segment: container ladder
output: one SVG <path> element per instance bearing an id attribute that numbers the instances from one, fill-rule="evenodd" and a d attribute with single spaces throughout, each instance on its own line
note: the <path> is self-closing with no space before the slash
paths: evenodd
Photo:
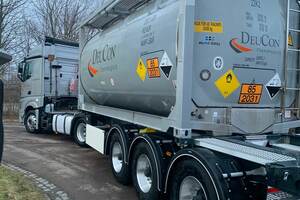
<path id="1" fill-rule="evenodd" d="M 300 16 L 300 9 L 295 9 L 291 8 L 290 4 L 290 0 L 287 0 L 286 22 L 286 37 L 285 44 L 284 65 L 284 71 L 283 73 L 284 79 L 281 90 L 282 90 L 281 103 L 281 120 L 283 121 L 287 110 L 288 111 L 292 112 L 296 112 L 298 120 L 300 117 L 300 88 L 299 77 L 300 73 L 299 59 L 298 62 L 297 67 L 293 68 L 292 69 L 289 65 L 289 54 L 292 53 L 298 52 L 298 56 L 299 58 L 300 51 L 300 47 L 292 48 L 290 44 L 290 41 L 291 33 L 296 33 L 299 37 L 300 35 L 300 31 L 299 29 L 295 29 L 290 27 L 291 21 L 290 22 L 291 17 L 291 13 L 296 13 Z M 286 98 L 288 94 L 287 91 L 293 91 L 296 93 L 295 100 L 296 98 L 295 106 L 291 108 L 287 108 L 286 105 Z M 296 87 L 288 87 L 288 75 L 290 71 L 294 71 L 297 77 L 296 78 Z M 300 2 L 297 3 L 300 5 Z"/>

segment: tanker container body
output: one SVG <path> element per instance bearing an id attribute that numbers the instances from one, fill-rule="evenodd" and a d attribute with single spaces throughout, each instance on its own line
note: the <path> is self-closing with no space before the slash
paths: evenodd
<path id="1" fill-rule="evenodd" d="M 221 177 L 231 176 L 233 172 L 247 171 L 259 176 L 271 176 L 269 182 L 261 180 L 257 196 L 253 197 L 239 187 L 237 191 L 237 197 L 215 187 L 215 191 L 202 191 L 211 195 L 205 199 L 265 199 L 267 185 L 275 186 L 293 193 L 296 186 L 293 181 L 286 184 L 277 184 L 273 174 L 283 172 L 267 168 L 266 164 L 296 160 L 288 148 L 298 149 L 286 137 L 300 126 L 299 113 L 298 73 L 299 69 L 299 12 L 299 3 L 295 0 L 247 0 L 241 1 L 229 0 L 225 1 L 213 0 L 156 0 L 150 1 L 105 1 L 102 8 L 92 16 L 83 24 L 81 34 L 81 46 L 79 96 L 79 110 L 86 114 L 86 143 L 100 152 L 111 156 L 113 174 L 121 183 L 128 183 L 131 176 L 141 199 L 156 199 L 165 191 L 172 199 L 181 199 L 186 194 L 182 187 L 198 188 L 193 197 L 199 197 L 203 183 L 198 175 L 186 173 L 177 168 L 180 165 L 201 172 L 200 165 L 207 161 L 207 154 L 216 158 L 224 157 L 224 161 L 218 163 L 221 167 L 216 173 L 222 172 Z M 236 167 L 225 167 L 227 162 L 242 162 L 244 168 Z M 134 172 L 141 167 L 145 171 L 144 176 L 151 181 L 147 182 L 142 175 Z M 205 163 L 205 167 L 215 169 L 215 163 Z M 90 29 L 101 30 L 96 34 L 90 35 Z M 216 177 L 208 172 L 202 168 L 202 172 L 210 177 Z M 299 170 L 298 163 L 292 166 L 294 172 Z M 226 180 L 217 178 L 223 188 Z M 254 188 L 249 178 L 249 193 Z M 237 184 L 244 175 L 236 175 Z M 148 164 L 152 173 L 146 173 Z M 258 173 L 261 166 L 265 173 Z M 266 157 L 259 158 L 262 153 L 266 153 Z M 269 157 L 276 157 L 272 162 Z"/>
<path id="2" fill-rule="evenodd" d="M 186 22 L 180 5 L 181 1 L 152 2 L 141 8 L 131 15 L 93 37 L 82 49 L 80 76 L 81 80 L 81 105 L 89 111 L 99 108 L 103 106 L 132 111 L 132 113 L 145 113 L 163 118 L 168 118 L 168 126 L 174 128 L 203 130 L 221 132 L 227 135 L 237 131 L 242 134 L 272 132 L 277 128 L 273 125 L 285 121 L 295 120 L 293 113 L 286 118 L 281 115 L 282 93 L 280 89 L 285 80 L 284 63 L 286 36 L 286 19 L 285 15 L 286 1 L 275 1 L 266 0 L 257 5 L 252 1 L 245 1 L 239 2 L 239 11 L 229 7 L 230 2 L 221 2 L 214 0 L 209 3 L 197 0 L 193 9 L 194 18 Z M 295 104 L 295 91 L 287 91 L 284 107 L 289 108 Z M 289 68 L 296 68 L 299 63 L 298 58 L 298 53 L 289 54 Z M 296 72 L 291 70 L 287 74 L 289 87 L 296 87 Z M 177 120 L 179 115 L 185 116 L 185 126 Z M 184 28 L 190 24 L 184 23 L 193 23 L 191 27 Z M 157 124 L 155 128 L 164 129 Z M 294 24 L 299 24 L 297 18 Z M 294 37 L 295 43 L 299 37 Z M 184 101 L 190 101 L 183 106 Z"/>

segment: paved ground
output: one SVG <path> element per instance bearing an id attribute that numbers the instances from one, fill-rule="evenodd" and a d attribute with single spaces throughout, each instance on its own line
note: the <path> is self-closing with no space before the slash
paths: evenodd
<path id="1" fill-rule="evenodd" d="M 3 159 L 5 163 L 11 164 L 38 175 L 59 187 L 73 200 L 117 200 L 121 199 L 136 200 L 137 198 L 134 190 L 132 186 L 128 187 L 118 184 L 115 180 L 112 174 L 108 158 L 102 156 L 91 149 L 87 148 L 81 148 L 74 144 L 71 138 L 58 135 L 41 134 L 37 135 L 33 135 L 26 133 L 23 127 L 16 123 L 5 123 L 5 142 L 4 155 Z"/>
<path id="2" fill-rule="evenodd" d="M 46 191 L 51 200 L 116 200 L 122 199 L 131 200 L 137 200 L 136 194 L 132 186 L 127 187 L 121 185 L 116 182 L 112 174 L 108 158 L 103 156 L 91 149 L 87 148 L 80 148 L 74 143 L 70 137 L 60 135 L 42 134 L 34 135 L 26 133 L 24 127 L 15 122 L 13 123 L 5 123 L 5 144 L 3 161 L 5 165 L 13 170 L 20 171 L 28 177 L 33 179 L 42 190 Z M 295 199 L 284 193 L 275 193 L 269 195 L 268 200 L 288 200 Z"/>

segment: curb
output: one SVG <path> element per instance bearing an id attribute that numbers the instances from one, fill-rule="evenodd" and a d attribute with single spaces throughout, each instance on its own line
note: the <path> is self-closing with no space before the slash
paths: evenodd
<path id="1" fill-rule="evenodd" d="M 43 178 L 38 176 L 37 174 L 30 172 L 14 165 L 4 162 L 3 161 L 2 166 L 7 168 L 11 170 L 22 174 L 27 178 L 28 178 L 33 181 L 34 184 L 42 191 L 43 191 L 46 196 L 46 199 L 51 200 L 71 200 L 71 199 L 66 192 L 65 192 L 59 188 L 54 184 Z"/>

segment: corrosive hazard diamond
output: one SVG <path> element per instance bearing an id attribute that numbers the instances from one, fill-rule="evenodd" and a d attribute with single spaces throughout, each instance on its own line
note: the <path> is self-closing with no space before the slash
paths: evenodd
<path id="1" fill-rule="evenodd" d="M 137 65 L 136 71 L 139 77 L 142 81 L 145 81 L 147 72 L 147 70 L 144 64 L 142 59 L 140 58 Z"/>

